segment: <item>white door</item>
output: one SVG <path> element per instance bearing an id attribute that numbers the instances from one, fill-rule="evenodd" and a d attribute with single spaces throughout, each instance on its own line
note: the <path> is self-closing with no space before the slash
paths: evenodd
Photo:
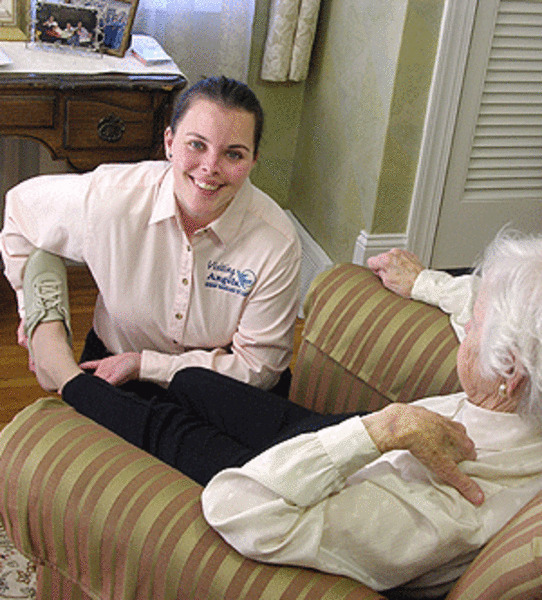
<path id="1" fill-rule="evenodd" d="M 542 2 L 533 0 L 480 0 L 477 9 L 448 165 L 429 264 L 434 268 L 453 268 L 470 266 L 485 246 L 506 223 L 525 232 L 542 232 Z"/>

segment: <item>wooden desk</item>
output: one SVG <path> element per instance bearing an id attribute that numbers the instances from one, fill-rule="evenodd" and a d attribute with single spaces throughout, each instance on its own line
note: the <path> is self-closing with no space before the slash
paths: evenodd
<path id="1" fill-rule="evenodd" d="M 11 42 L 7 49 L 16 57 L 12 68 L 0 70 L 0 135 L 19 136 L 33 138 L 45 144 L 54 158 L 65 159 L 76 169 L 89 170 L 104 162 L 136 161 L 152 158 L 162 158 L 163 132 L 168 123 L 176 94 L 186 86 L 186 79 L 174 64 L 168 69 L 147 69 L 132 58 L 108 57 L 102 60 L 73 56 L 57 56 L 45 52 L 27 50 L 22 46 Z"/>
<path id="2" fill-rule="evenodd" d="M 104 162 L 134 161 L 162 157 L 163 132 L 168 122 L 175 95 L 187 84 L 183 76 L 158 75 L 151 78 L 119 75 L 117 81 L 111 81 L 111 76 L 101 81 L 97 76 L 15 75 L 0 74 L 0 135 L 12 135 L 34 138 L 46 145 L 55 159 L 65 158 L 73 167 L 83 170 L 92 169 Z"/>

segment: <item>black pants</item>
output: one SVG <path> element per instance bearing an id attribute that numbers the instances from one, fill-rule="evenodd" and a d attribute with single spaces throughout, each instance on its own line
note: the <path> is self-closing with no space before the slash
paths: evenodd
<path id="1" fill-rule="evenodd" d="M 102 359 L 113 355 L 112 354 L 97 335 L 93 328 L 92 328 L 87 335 L 80 360 L 81 363 L 88 361 Z M 122 389 L 136 393 L 138 395 L 148 399 L 155 397 L 160 397 L 163 393 L 164 388 L 152 382 L 136 381 L 131 381 L 121 385 Z M 290 369 L 286 369 L 282 374 L 277 384 L 271 391 L 287 399 L 292 378 Z"/>
<path id="2" fill-rule="evenodd" d="M 352 415 L 322 415 L 295 404 L 280 396 L 267 392 L 212 371 L 200 368 L 187 368 L 177 373 L 164 394 L 149 400 L 129 391 L 115 387 L 90 374 L 82 374 L 65 384 L 62 395 L 64 400 L 78 411 L 114 432 L 129 442 L 143 449 L 204 485 L 218 472 L 228 467 L 240 466 L 270 446 L 303 432 L 314 431 L 343 420 Z"/>

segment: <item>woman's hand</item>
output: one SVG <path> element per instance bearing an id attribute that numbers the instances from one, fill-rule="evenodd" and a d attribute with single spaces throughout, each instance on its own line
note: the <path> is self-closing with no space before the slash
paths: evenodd
<path id="1" fill-rule="evenodd" d="M 446 483 L 454 487 L 468 500 L 476 505 L 482 504 L 484 497 L 481 488 L 458 468 L 457 463 L 466 460 L 476 460 L 476 453 L 474 444 L 468 436 L 463 425 L 424 408 L 407 404 L 392 404 L 384 409 L 362 418 L 368 432 L 381 453 L 396 449 L 409 450 L 417 459 Z"/>
<path id="2" fill-rule="evenodd" d="M 141 364 L 141 354 L 134 352 L 128 352 L 97 360 L 85 362 L 79 365 L 83 369 L 93 369 L 95 375 L 116 386 L 121 385 L 131 380 L 139 379 Z"/>
<path id="3" fill-rule="evenodd" d="M 370 257 L 367 262 L 369 268 L 381 279 L 384 286 L 399 295 L 406 298 L 410 297 L 415 280 L 424 267 L 414 253 L 400 249 L 392 249 L 392 250 L 374 257 Z"/>

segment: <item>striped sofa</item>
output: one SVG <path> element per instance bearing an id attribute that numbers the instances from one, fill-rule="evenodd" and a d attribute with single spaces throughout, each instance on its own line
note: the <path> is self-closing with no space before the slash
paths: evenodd
<path id="1" fill-rule="evenodd" d="M 44 398 L 24 410 L 0 433 L 0 513 L 7 531 L 17 548 L 38 565 L 38 598 L 45 600 L 175 600 L 253 600 L 367 600 L 401 596 L 377 593 L 350 579 L 298 568 L 263 565 L 244 558 L 229 547 L 204 523 L 199 502 L 201 488 L 189 479 L 83 417 L 56 398 Z M 457 390 L 455 359 L 457 344 L 446 316 L 435 308 L 400 298 L 386 291 L 368 270 L 350 264 L 338 265 L 315 280 L 306 301 L 306 324 L 293 378 L 291 398 L 321 411 L 374 410 L 388 403 Z M 535 498 L 482 551 L 448 596 L 446 600 L 542 599 L 542 498 Z"/>

